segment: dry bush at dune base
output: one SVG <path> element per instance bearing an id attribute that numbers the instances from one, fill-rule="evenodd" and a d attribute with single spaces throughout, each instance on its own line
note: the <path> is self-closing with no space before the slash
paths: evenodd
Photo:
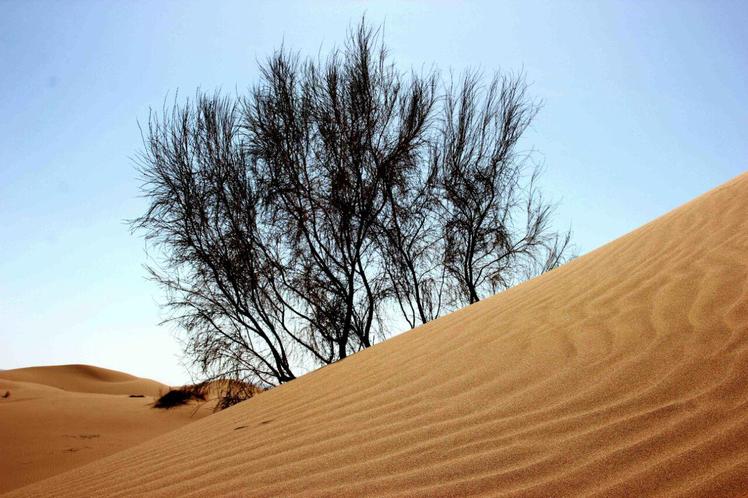
<path id="1" fill-rule="evenodd" d="M 219 411 L 251 398 L 265 390 L 254 385 L 237 381 L 218 380 L 204 382 L 172 389 L 159 397 L 153 405 L 153 408 L 167 409 L 187 404 L 191 401 L 203 402 L 215 399 L 214 411 Z"/>
<path id="2" fill-rule="evenodd" d="M 206 401 L 206 387 L 203 383 L 199 384 L 184 386 L 176 389 L 172 389 L 158 398 L 153 406 L 154 408 L 169 409 L 178 406 L 184 405 L 193 400 L 198 401 Z"/>

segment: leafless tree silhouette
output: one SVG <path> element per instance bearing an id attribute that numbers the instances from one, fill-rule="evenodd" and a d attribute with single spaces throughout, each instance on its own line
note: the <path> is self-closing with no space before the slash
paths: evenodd
<path id="1" fill-rule="evenodd" d="M 239 106 L 228 98 L 198 94 L 195 101 L 164 112 L 161 117 L 152 116 L 145 134 L 145 150 L 140 159 L 144 193 L 150 201 L 150 207 L 144 215 L 133 222 L 133 227 L 144 230 L 156 253 L 157 263 L 149 267 L 150 274 L 167 292 L 166 307 L 173 312 L 172 318 L 188 333 L 187 354 L 208 376 L 235 376 L 246 371 L 253 381 L 263 383 L 285 382 L 294 378 L 291 365 L 293 342 L 285 332 L 285 309 L 274 299 L 278 264 L 272 230 L 264 222 L 265 213 L 258 210 L 260 185 L 251 173 L 251 163 L 241 134 Z"/>
<path id="2" fill-rule="evenodd" d="M 485 87 L 478 73 L 467 73 L 459 84 L 450 86 L 444 98 L 443 114 L 436 144 L 432 149 L 432 161 L 436 164 L 441 223 L 445 244 L 444 267 L 458 287 L 461 301 L 467 304 L 512 286 L 534 269 L 546 271 L 559 265 L 568 251 L 571 233 L 558 234 L 551 229 L 552 205 L 545 202 L 537 188 L 538 168 L 528 164 L 528 157 L 517 150 L 518 141 L 537 113 L 539 106 L 525 95 L 527 86 L 522 75 L 495 75 Z"/>
<path id="3" fill-rule="evenodd" d="M 198 92 L 195 99 L 154 112 L 143 130 L 144 146 L 138 164 L 149 209 L 131 225 L 149 241 L 151 277 L 165 289 L 170 319 L 186 332 L 186 354 L 203 376 L 266 385 L 288 382 L 309 366 L 330 364 L 373 344 L 387 333 L 386 318 L 399 313 L 412 328 L 515 283 L 527 273 L 547 270 L 561 263 L 568 251 L 569 233 L 559 235 L 550 228 L 551 208 L 537 191 L 537 173 L 517 150 L 517 143 L 538 109 L 526 96 L 522 77 L 496 76 L 484 87 L 478 73 L 469 73 L 456 85 L 440 86 L 437 73 L 401 72 L 391 63 L 379 33 L 362 22 L 349 33 L 345 45 L 325 59 L 305 59 L 282 48 L 261 65 L 261 78 L 246 96 L 233 98 Z"/>

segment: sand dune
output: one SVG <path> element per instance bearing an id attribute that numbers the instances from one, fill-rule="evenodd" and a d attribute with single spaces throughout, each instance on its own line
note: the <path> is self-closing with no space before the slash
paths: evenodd
<path id="1" fill-rule="evenodd" d="M 118 371 L 87 365 L 60 365 L 58 366 L 42 366 L 0 371 L 0 378 L 4 379 L 52 386 L 66 391 L 108 394 L 141 394 L 155 397 L 161 391 L 168 390 L 168 386 L 152 380 L 140 378 Z"/>
<path id="2" fill-rule="evenodd" d="M 65 365 L 0 371 L 0 493 L 22 486 L 96 460 L 170 431 L 212 413 L 211 407 L 194 405 L 181 407 L 167 411 L 153 409 L 150 405 L 160 389 L 167 390 L 167 386 L 151 380 L 138 378 L 124 373 L 85 365 Z M 128 394 L 143 394 L 144 398 L 130 398 Z M 9 397 L 1 398 L 8 391 Z"/>
<path id="3" fill-rule="evenodd" d="M 12 496 L 246 495 L 251 496 L 417 495 L 592 496 L 736 496 L 748 493 L 748 175 L 744 175 L 661 218 L 553 272 L 395 338 L 227 410 L 101 460 L 18 490 Z"/>

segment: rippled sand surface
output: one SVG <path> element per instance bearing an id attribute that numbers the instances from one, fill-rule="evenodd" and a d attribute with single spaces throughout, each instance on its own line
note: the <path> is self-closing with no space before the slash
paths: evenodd
<path id="1" fill-rule="evenodd" d="M 346 496 L 462 496 L 475 494 L 513 496 L 735 496 L 748 494 L 748 175 L 743 175 L 629 234 L 546 275 L 402 335 L 234 407 L 124 451 L 17 491 L 17 496 L 120 496 L 149 495 Z"/>

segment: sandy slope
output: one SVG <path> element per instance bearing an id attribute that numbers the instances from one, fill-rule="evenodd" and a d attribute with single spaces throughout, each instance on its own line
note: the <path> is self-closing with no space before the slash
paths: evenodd
<path id="1" fill-rule="evenodd" d="M 167 390 L 166 386 L 151 380 L 138 378 L 124 373 L 85 365 L 65 365 L 0 371 L 0 493 L 59 473 L 104 457 L 184 425 L 210 413 L 210 409 L 204 408 L 194 413 L 196 406 L 188 406 L 166 411 L 152 409 L 150 405 L 160 389 Z M 145 394 L 145 398 L 130 398 L 127 394 Z M 9 391 L 9 398 L 1 397 Z"/>
<path id="2" fill-rule="evenodd" d="M 328 495 L 437 495 L 500 494 L 510 496 L 728 496 L 748 493 L 748 175 L 744 175 L 620 239 L 553 272 L 259 396 L 226 411 L 101 460 L 18 491 L 14 496 L 75 495 L 193 495 L 240 494 L 253 496 Z"/>

